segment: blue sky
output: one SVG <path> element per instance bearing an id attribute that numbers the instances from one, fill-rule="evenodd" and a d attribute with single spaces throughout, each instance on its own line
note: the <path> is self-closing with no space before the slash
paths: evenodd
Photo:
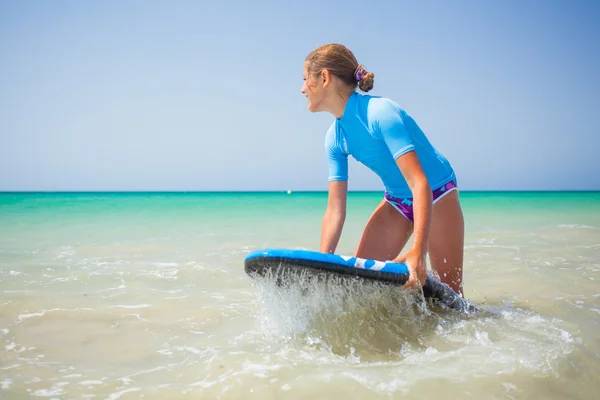
<path id="1" fill-rule="evenodd" d="M 338 41 L 352 49 L 360 62 L 376 74 L 373 94 L 392 98 L 413 115 L 436 147 L 453 163 L 463 190 L 600 190 L 600 131 L 597 118 L 600 102 L 600 2 L 594 1 L 375 1 L 243 1 L 1 1 L 0 5 L 0 190 L 326 190 L 327 172 L 323 138 L 333 116 L 308 112 L 301 90 L 303 59 L 315 46 Z M 364 166 L 350 162 L 350 190 L 381 190 L 380 180 Z"/>

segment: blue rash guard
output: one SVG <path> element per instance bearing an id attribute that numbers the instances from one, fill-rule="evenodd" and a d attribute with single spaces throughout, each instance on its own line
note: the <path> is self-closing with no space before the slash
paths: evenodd
<path id="1" fill-rule="evenodd" d="M 327 132 L 325 140 L 329 169 L 329 181 L 348 180 L 348 155 L 352 155 L 356 160 L 369 168 L 379 176 L 388 194 L 393 197 L 404 198 L 413 197 L 408 185 L 396 163 L 397 158 L 410 151 L 416 152 L 432 190 L 455 178 L 455 172 L 447 159 L 434 148 L 414 120 L 397 104 L 386 98 L 361 94 L 355 91 L 348 100 L 342 118 L 335 120 Z"/>

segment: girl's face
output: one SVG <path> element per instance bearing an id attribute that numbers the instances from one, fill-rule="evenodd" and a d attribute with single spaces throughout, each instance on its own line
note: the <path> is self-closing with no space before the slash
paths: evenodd
<path id="1" fill-rule="evenodd" d="M 325 71 L 320 74 L 316 75 L 309 74 L 305 65 L 303 76 L 304 82 L 301 91 L 308 100 L 308 109 L 312 112 L 324 111 L 324 102 L 327 96 L 327 91 L 329 84 L 329 80 Z"/>

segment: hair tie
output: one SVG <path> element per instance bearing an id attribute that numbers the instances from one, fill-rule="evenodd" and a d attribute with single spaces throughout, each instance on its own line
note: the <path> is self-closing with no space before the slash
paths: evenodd
<path id="1" fill-rule="evenodd" d="M 355 72 L 355 77 L 358 82 L 360 82 L 363 77 L 367 74 L 367 71 L 363 65 L 362 64 L 358 66 Z"/>

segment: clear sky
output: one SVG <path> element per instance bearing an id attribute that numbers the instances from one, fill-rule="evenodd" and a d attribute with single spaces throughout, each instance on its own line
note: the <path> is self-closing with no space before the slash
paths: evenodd
<path id="1" fill-rule="evenodd" d="M 308 112 L 301 90 L 303 59 L 314 47 L 334 41 L 347 45 L 375 76 L 374 94 L 391 98 L 411 113 L 437 148 L 453 163 L 463 190 L 600 190 L 600 2 L 591 0 L 413 1 L 261 1 L 139 1 L 6 1 L 0 3 L 0 190 L 326 190 L 328 180 L 323 137 L 333 118 L 330 114 Z M 371 171 L 351 160 L 349 190 L 380 190 L 381 182 Z"/>

